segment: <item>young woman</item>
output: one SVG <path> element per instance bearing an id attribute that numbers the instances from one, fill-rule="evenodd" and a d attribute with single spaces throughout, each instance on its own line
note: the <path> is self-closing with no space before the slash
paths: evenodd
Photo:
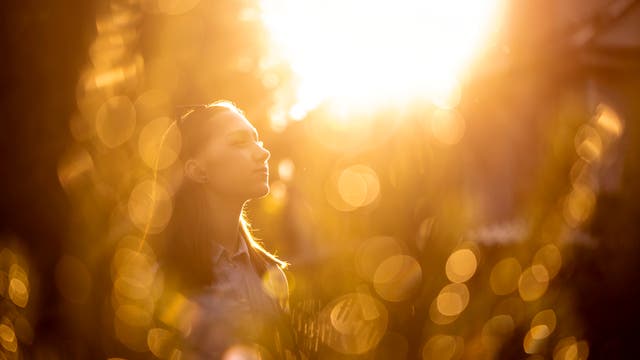
<path id="1" fill-rule="evenodd" d="M 209 359 L 228 358 L 246 358 L 279 359 L 298 358 L 293 332 L 286 313 L 288 291 L 286 279 L 282 270 L 287 265 L 254 241 L 243 213 L 243 207 L 248 200 L 265 196 L 269 191 L 269 152 L 259 139 L 257 131 L 238 108 L 226 101 L 193 108 L 177 120 L 182 144 L 180 155 L 183 167 L 183 180 L 173 199 L 174 207 L 172 218 L 164 239 L 164 251 L 161 256 L 161 266 L 167 279 L 167 286 L 185 296 L 195 307 L 189 327 L 183 334 L 183 358 Z"/>

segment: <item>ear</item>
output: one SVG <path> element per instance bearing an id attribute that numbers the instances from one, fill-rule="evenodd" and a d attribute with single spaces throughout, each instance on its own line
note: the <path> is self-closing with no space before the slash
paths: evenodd
<path id="1" fill-rule="evenodd" d="M 208 183 L 208 177 L 206 172 L 204 168 L 200 164 L 197 160 L 193 159 L 188 159 L 184 165 L 184 169 L 186 177 L 197 183 Z"/>

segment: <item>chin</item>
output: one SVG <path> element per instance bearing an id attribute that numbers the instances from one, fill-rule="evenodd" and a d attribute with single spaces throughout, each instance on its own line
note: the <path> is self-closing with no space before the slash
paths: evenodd
<path id="1" fill-rule="evenodd" d="M 266 197 L 269 193 L 270 192 L 270 188 L 268 184 L 264 184 L 260 189 L 256 189 L 256 191 L 252 194 L 251 198 L 254 199 L 258 199 Z"/>

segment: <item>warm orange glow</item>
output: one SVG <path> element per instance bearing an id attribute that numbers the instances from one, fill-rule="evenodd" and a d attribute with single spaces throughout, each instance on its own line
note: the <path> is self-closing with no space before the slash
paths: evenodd
<path id="1" fill-rule="evenodd" d="M 452 359 L 457 359 L 461 358 L 464 351 L 464 339 L 458 336 L 444 335 L 435 335 L 427 341 L 422 350 L 422 359 L 425 360 Z"/>
<path id="2" fill-rule="evenodd" d="M 376 291 L 384 300 L 397 302 L 405 300 L 415 293 L 422 279 L 422 270 L 419 263 L 413 257 L 405 255 L 396 255 L 387 258 L 379 265 L 374 274 L 373 279 L 373 284 Z"/>
<path id="3" fill-rule="evenodd" d="M 519 291 L 521 298 L 525 301 L 534 301 L 541 297 L 547 290 L 549 279 L 549 275 L 545 267 L 541 265 L 534 265 L 523 271 L 518 282 Z"/>
<path id="4" fill-rule="evenodd" d="M 173 345 L 178 341 L 171 332 L 165 329 L 159 328 L 153 328 L 148 331 L 147 336 L 147 344 L 149 349 L 153 355 L 160 359 L 168 359 Z"/>
<path id="5" fill-rule="evenodd" d="M 333 173 L 325 184 L 325 192 L 327 199 L 332 206 L 338 210 L 343 211 L 352 211 L 356 209 L 370 205 L 378 198 L 380 190 L 380 185 L 378 177 L 375 171 L 368 166 L 367 165 L 354 165 Z"/>
<path id="6" fill-rule="evenodd" d="M 330 333 L 322 340 L 331 348 L 343 354 L 363 354 L 376 346 L 386 331 L 388 320 L 388 314 L 386 308 L 377 300 L 371 296 L 361 293 L 351 293 L 334 300 L 323 309 L 320 315 L 320 321 L 330 326 Z M 368 334 L 362 337 L 361 334 Z"/>
<path id="7" fill-rule="evenodd" d="M 547 271 L 550 279 L 556 276 L 560 270 L 562 265 L 562 257 L 560 251 L 556 245 L 550 244 L 539 249 L 534 256 L 533 263 L 535 265 L 542 265 Z"/>
<path id="8" fill-rule="evenodd" d="M 571 336 L 559 340 L 554 349 L 553 354 L 553 360 L 587 360 L 589 353 L 589 344 L 585 341 L 577 341 L 575 337 Z"/>
<path id="9" fill-rule="evenodd" d="M 540 325 L 530 329 L 526 334 L 523 341 L 523 348 L 526 354 L 532 354 L 539 353 L 542 349 L 545 342 L 544 340 L 550 333 L 548 328 L 544 325 Z"/>
<path id="10" fill-rule="evenodd" d="M 263 274 L 262 279 L 262 284 L 263 288 L 268 295 L 277 300 L 287 301 L 286 300 L 289 296 L 289 291 L 287 283 L 285 276 L 279 268 L 270 268 Z"/>
<path id="11" fill-rule="evenodd" d="M 439 311 L 446 316 L 455 316 L 460 314 L 467 306 L 469 302 L 469 292 L 467 287 L 463 284 L 454 283 L 446 286 L 442 289 L 437 297 L 436 303 Z"/>
<path id="12" fill-rule="evenodd" d="M 460 249 L 451 254 L 448 259 L 445 268 L 448 279 L 453 282 L 460 283 L 469 280 L 475 273 L 477 266 L 477 260 L 475 254 L 470 249 Z"/>
<path id="13" fill-rule="evenodd" d="M 9 274 L 9 284 L 8 293 L 9 297 L 14 304 L 22 308 L 26 307 L 29 299 L 29 283 L 28 276 L 24 269 L 17 264 L 13 264 L 10 269 Z"/>
<path id="14" fill-rule="evenodd" d="M 298 79 L 295 110 L 296 118 L 328 99 L 343 99 L 356 106 L 365 106 L 387 101 L 403 102 L 413 98 L 425 98 L 445 107 L 454 106 L 458 98 L 458 81 L 478 51 L 496 28 L 497 18 L 501 10 L 501 0 L 487 0 L 470 2 L 456 1 L 423 1 L 407 0 L 394 2 L 328 1 L 261 0 L 262 18 L 270 34 L 274 50 L 273 57 L 280 57 L 289 63 Z"/>
<path id="15" fill-rule="evenodd" d="M 609 106 L 605 104 L 600 104 L 597 109 L 597 113 L 596 124 L 605 132 L 611 137 L 616 138 L 620 136 L 624 130 L 624 124 L 616 112 Z"/>
<path id="16" fill-rule="evenodd" d="M 581 158 L 588 162 L 593 162 L 598 160 L 601 158 L 603 149 L 603 143 L 601 138 L 596 129 L 589 125 L 583 125 L 578 131 L 574 140 L 576 152 Z"/>
<path id="17" fill-rule="evenodd" d="M 134 132 L 136 124 L 136 114 L 134 106 L 127 96 L 121 96 L 109 98 L 98 110 L 96 116 L 96 133 L 105 146 L 111 148 L 115 148 L 130 139 Z"/>
<path id="18" fill-rule="evenodd" d="M 535 338 L 540 339 L 545 337 L 552 333 L 555 330 L 557 322 L 555 313 L 552 309 L 548 309 L 538 312 L 534 317 L 531 322 L 531 326 L 532 336 Z M 534 329 L 539 329 L 535 331 Z"/>
<path id="19" fill-rule="evenodd" d="M 369 281 L 373 281 L 375 272 L 383 261 L 392 256 L 405 254 L 405 249 L 402 243 L 393 237 L 387 237 L 381 236 L 371 238 L 362 243 L 356 252 L 355 259 L 356 270 L 361 277 Z"/>
<path id="20" fill-rule="evenodd" d="M 463 137 L 465 130 L 465 122 L 461 115 L 454 110 L 436 110 L 430 120 L 431 130 L 434 137 L 440 142 L 446 145 L 453 145 L 458 143 Z"/>
<path id="21" fill-rule="evenodd" d="M 490 277 L 490 284 L 493 291 L 498 295 L 505 295 L 515 291 L 518 287 L 518 280 L 522 271 L 520 263 L 514 258 L 510 257 L 502 260 L 493 267 Z"/>
<path id="22" fill-rule="evenodd" d="M 295 165 L 293 161 L 291 159 L 287 158 L 282 160 L 278 163 L 277 171 L 278 169 L 278 175 L 281 180 L 287 182 L 287 181 L 291 181 L 293 177 L 295 169 Z"/>
<path id="23" fill-rule="evenodd" d="M 432 322 L 439 325 L 444 325 L 449 324 L 455 321 L 459 316 L 459 315 L 448 316 L 441 313 L 438 308 L 438 296 L 430 304 L 429 312 L 429 316 Z"/>
<path id="24" fill-rule="evenodd" d="M 18 343 L 13 329 L 10 325 L 10 323 L 2 323 L 0 326 L 0 343 L 2 344 L 3 348 L 10 352 L 16 352 Z M 7 321 L 5 317 L 2 322 Z"/>
<path id="25" fill-rule="evenodd" d="M 139 153 L 144 163 L 152 169 L 163 169 L 173 164 L 177 159 L 180 151 L 181 143 L 180 133 L 176 126 L 171 126 L 173 120 L 167 117 L 161 117 L 151 121 L 142 128 L 138 142 L 138 147 Z"/>
<path id="26" fill-rule="evenodd" d="M 567 224 L 573 227 L 577 227 L 586 221 L 591 216 L 596 204 L 596 197 L 593 191 L 590 187 L 583 185 L 578 185 L 573 187 L 572 191 L 567 196 L 564 203 L 563 212 L 564 217 Z"/>
<path id="27" fill-rule="evenodd" d="M 140 229 L 152 233 L 156 233 L 162 231 L 168 223 L 172 215 L 173 207 L 171 198 L 167 190 L 159 183 L 151 180 L 147 180 L 140 183 L 133 189 L 130 196 L 128 205 L 129 215 L 133 223 Z"/>
<path id="28" fill-rule="evenodd" d="M 59 182 L 64 189 L 70 191 L 74 184 L 84 176 L 88 175 L 94 169 L 94 164 L 90 154 L 84 149 L 79 148 L 68 151 L 59 161 L 57 170 Z"/>
<path id="29" fill-rule="evenodd" d="M 482 346 L 488 350 L 495 350 L 505 341 L 511 336 L 514 330 L 515 326 L 513 318 L 509 315 L 503 315 L 497 315 L 488 320 L 483 327 L 481 335 Z"/>
<path id="30" fill-rule="evenodd" d="M 338 191 L 343 200 L 352 207 L 362 207 L 370 204 L 376 199 L 380 191 L 380 187 L 377 175 L 372 169 L 364 165 L 354 165 L 342 171 L 338 178 Z"/>

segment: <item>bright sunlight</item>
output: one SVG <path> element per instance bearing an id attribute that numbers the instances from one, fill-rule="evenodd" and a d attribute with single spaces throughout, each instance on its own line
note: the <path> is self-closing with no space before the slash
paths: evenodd
<path id="1" fill-rule="evenodd" d="M 270 35 L 276 54 L 290 65 L 296 79 L 296 103 L 292 108 L 294 115 L 298 118 L 324 101 L 332 101 L 357 107 L 391 102 L 400 103 L 416 99 L 427 100 L 443 108 L 455 107 L 459 89 L 459 84 L 472 60 L 497 30 L 502 0 L 447 1 L 425 0 L 373 1 L 355 0 L 261 0 L 262 19 Z"/>

